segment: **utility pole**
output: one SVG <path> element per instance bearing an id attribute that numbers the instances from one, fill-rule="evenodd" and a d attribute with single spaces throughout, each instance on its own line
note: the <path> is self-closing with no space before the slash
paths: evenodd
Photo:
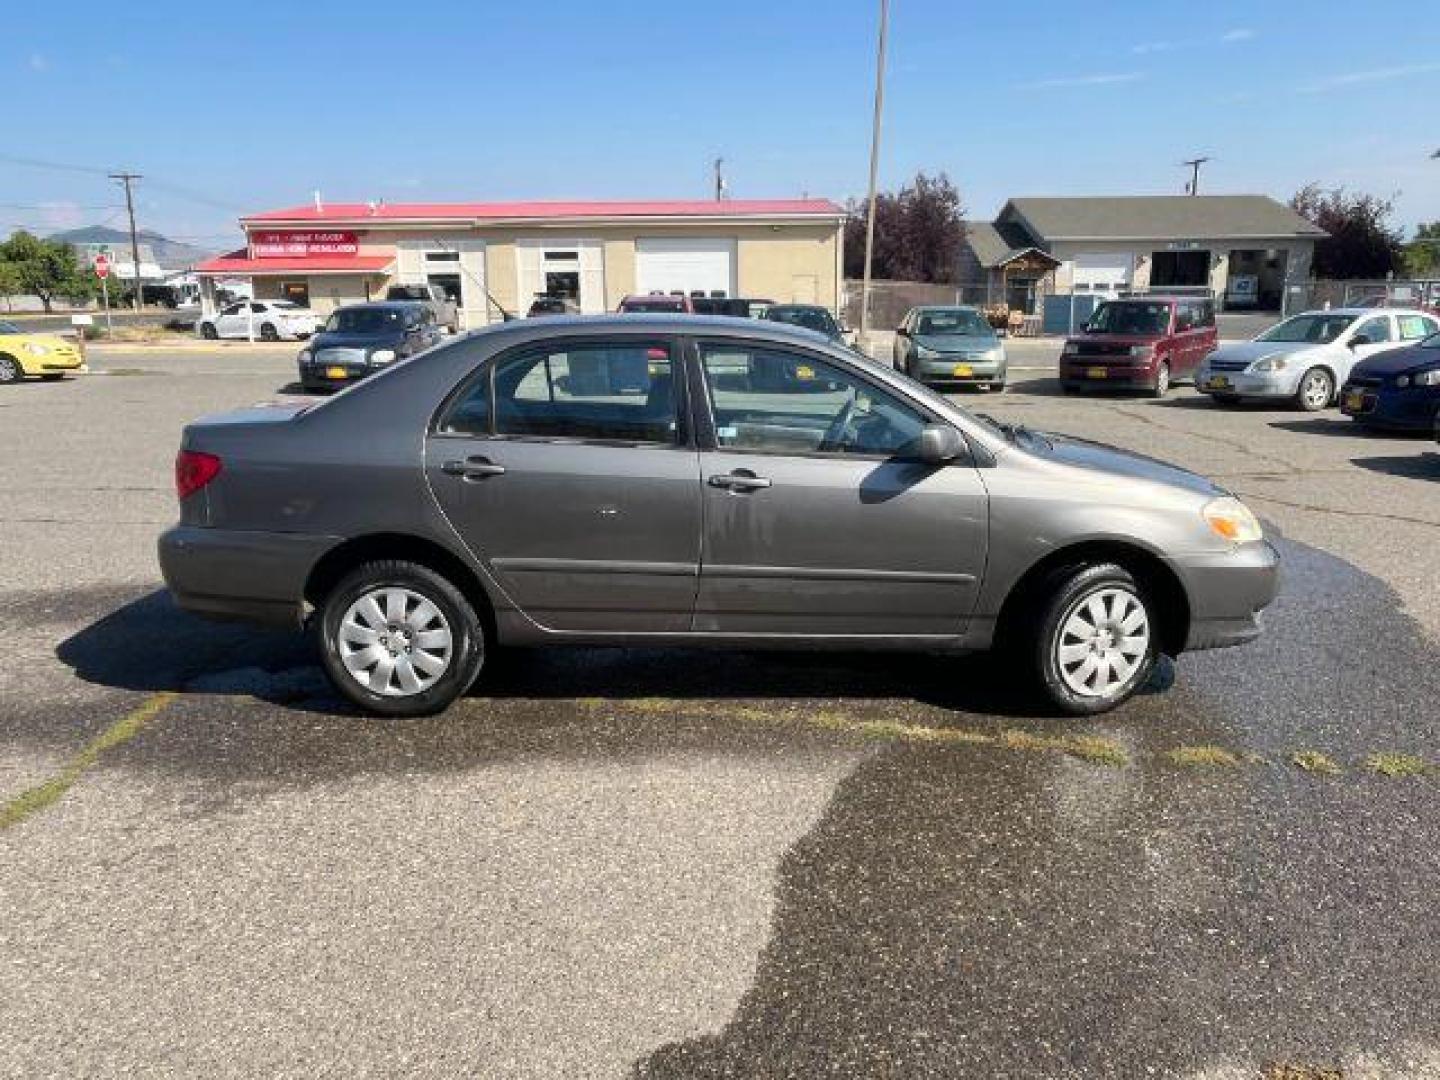
<path id="1" fill-rule="evenodd" d="M 1192 170 L 1192 179 L 1187 188 L 1187 194 L 1194 196 L 1198 194 L 1198 186 L 1200 167 L 1212 159 L 1203 156 L 1181 162 L 1181 166 L 1189 166 Z"/>
<path id="2" fill-rule="evenodd" d="M 877 186 L 877 176 L 882 120 L 886 45 L 888 21 L 888 0 L 880 0 L 880 16 L 877 46 L 876 78 L 872 128 L 872 140 L 869 170 L 868 201 L 859 337 L 860 349 L 865 348 L 869 326 L 869 313 Z"/>
<path id="3" fill-rule="evenodd" d="M 717 157 L 713 162 L 715 202 L 723 201 L 726 186 L 723 174 L 723 167 L 724 161 L 723 157 Z"/>
<path id="4" fill-rule="evenodd" d="M 126 203 L 129 222 L 130 241 L 134 279 L 132 301 L 134 309 L 138 312 L 141 306 L 142 285 L 138 241 L 134 210 L 132 187 L 133 182 L 142 178 L 140 174 L 122 172 L 109 175 L 109 178 L 121 182 L 125 189 Z"/>

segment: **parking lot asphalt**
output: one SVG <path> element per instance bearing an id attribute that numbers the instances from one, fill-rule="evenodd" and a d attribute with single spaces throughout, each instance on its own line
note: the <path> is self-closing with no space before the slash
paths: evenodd
<path id="1" fill-rule="evenodd" d="M 1434 552 L 1440 521 L 1440 454 L 1429 440 L 1361 435 L 1344 418 L 1255 407 L 1219 410 L 1183 387 L 1166 400 L 1061 396 L 1053 375 L 1056 342 L 1014 341 L 1012 392 L 961 401 L 998 417 L 1120 444 L 1204 472 L 1245 496 L 1280 539 L 1285 584 L 1256 645 L 1179 658 L 1148 691 L 1114 713 L 1081 723 L 1034 715 L 983 659 L 588 651 L 508 654 L 472 696 L 441 718 L 395 725 L 352 715 L 326 689 L 307 641 L 286 634 L 204 623 L 174 611 L 160 589 L 153 540 L 175 517 L 170 470 L 181 424 L 202 413 L 276 396 L 294 375 L 287 351 L 233 346 L 171 356 L 92 349 L 93 377 L 7 388 L 0 401 L 0 623 L 10 662 L 0 670 L 0 1075 L 333 1073 L 516 1076 L 777 1076 L 1254 1077 L 1262 1074 L 1439 1077 L 1440 775 L 1415 771 L 1440 759 L 1440 599 Z"/>

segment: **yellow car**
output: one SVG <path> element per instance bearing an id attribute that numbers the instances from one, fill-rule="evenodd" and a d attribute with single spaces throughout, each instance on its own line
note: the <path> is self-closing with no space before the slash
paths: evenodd
<path id="1" fill-rule="evenodd" d="M 77 343 L 54 334 L 25 332 L 10 322 L 0 321 L 0 384 L 18 382 L 28 376 L 36 376 L 46 380 L 56 380 L 84 368 L 83 349 Z"/>

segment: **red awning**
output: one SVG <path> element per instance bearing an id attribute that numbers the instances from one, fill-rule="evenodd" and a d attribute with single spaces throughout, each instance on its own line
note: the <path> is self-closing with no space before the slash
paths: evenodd
<path id="1" fill-rule="evenodd" d="M 250 276 L 312 274 L 377 274 L 386 272 L 395 261 L 392 255 L 369 256 L 357 255 L 329 256 L 250 258 L 246 249 L 241 249 L 206 261 L 195 266 L 195 274 L 214 276 Z"/>

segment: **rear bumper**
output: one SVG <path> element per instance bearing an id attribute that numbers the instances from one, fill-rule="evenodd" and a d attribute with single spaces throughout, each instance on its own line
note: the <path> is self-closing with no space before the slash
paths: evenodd
<path id="1" fill-rule="evenodd" d="M 163 577 L 178 606 L 203 616 L 296 626 L 303 617 L 305 584 L 318 559 L 341 540 L 336 537 L 211 529 L 181 525 L 164 532 L 158 540 L 158 555 Z"/>
<path id="2" fill-rule="evenodd" d="M 1173 564 L 1185 584 L 1191 605 L 1190 627 L 1185 647 L 1187 652 L 1232 646 L 1254 640 L 1261 633 L 1260 612 L 1274 600 L 1279 586 L 1279 553 L 1267 540 L 1228 553 L 1191 557 Z"/>

